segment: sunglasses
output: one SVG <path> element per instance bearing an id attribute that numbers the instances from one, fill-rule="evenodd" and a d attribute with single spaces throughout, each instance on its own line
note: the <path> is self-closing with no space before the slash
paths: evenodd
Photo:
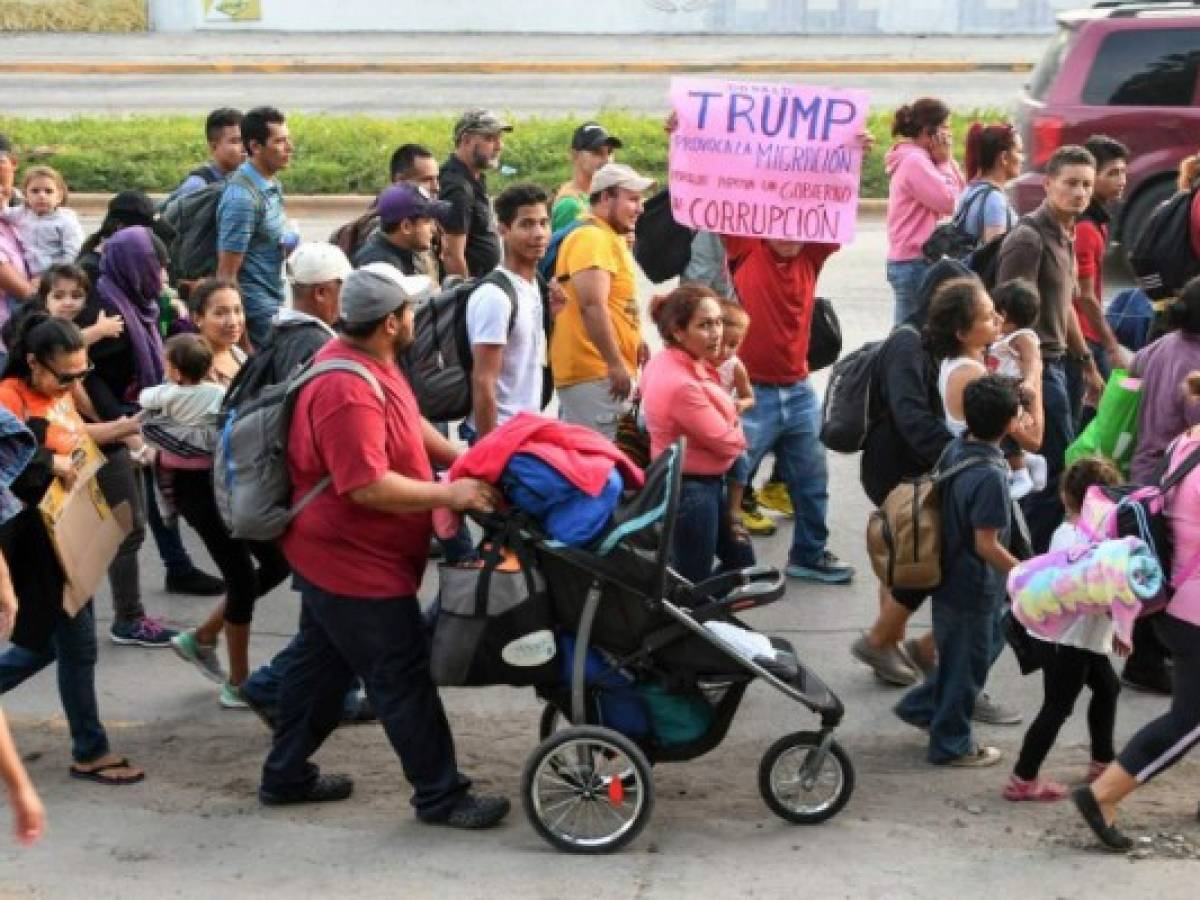
<path id="1" fill-rule="evenodd" d="M 84 370 L 70 373 L 60 373 L 56 371 L 51 367 L 43 362 L 42 365 L 50 374 L 54 376 L 58 384 L 63 387 L 69 386 L 74 382 L 83 379 L 94 370 L 94 364 L 90 362 Z"/>

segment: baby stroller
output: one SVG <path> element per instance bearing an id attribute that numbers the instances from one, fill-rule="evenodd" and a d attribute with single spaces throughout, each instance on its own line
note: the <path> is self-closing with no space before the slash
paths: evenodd
<path id="1" fill-rule="evenodd" d="M 792 646 L 783 638 L 753 635 L 760 646 L 769 642 L 769 652 L 752 655 L 727 639 L 740 624 L 734 614 L 771 603 L 784 595 L 784 579 L 777 570 L 761 566 L 715 576 L 694 586 L 669 568 L 667 560 L 680 490 L 684 443 L 680 440 L 649 466 L 644 488 L 618 509 L 611 525 L 588 549 L 571 548 L 546 538 L 524 522 L 520 527 L 548 589 L 556 628 L 573 636 L 573 649 L 561 665 L 571 676 L 536 688 L 546 703 L 541 722 L 541 742 L 526 762 L 521 782 L 522 803 L 533 828 L 549 843 L 562 851 L 593 854 L 615 851 L 635 838 L 649 819 L 655 798 L 650 764 L 693 760 L 721 744 L 748 686 L 757 678 L 816 713 L 820 728 L 781 736 L 764 754 L 758 772 L 759 789 L 769 809 L 791 823 L 815 825 L 843 809 L 855 786 L 851 760 L 832 736 L 845 710 L 833 692 L 799 660 Z M 605 716 L 607 673 L 664 686 L 671 696 L 710 711 L 703 732 L 669 745 L 650 735 L 629 736 Z M 603 650 L 603 671 L 597 671 L 598 652 Z"/>

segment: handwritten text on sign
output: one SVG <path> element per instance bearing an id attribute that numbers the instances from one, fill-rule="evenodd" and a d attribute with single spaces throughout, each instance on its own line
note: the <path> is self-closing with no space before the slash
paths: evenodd
<path id="1" fill-rule="evenodd" d="M 821 243 L 848 243 L 854 238 L 862 153 L 856 137 L 864 128 L 868 97 L 867 92 L 775 83 L 750 83 L 708 79 L 674 78 L 671 85 L 671 100 L 679 122 L 670 139 L 670 188 L 674 218 L 690 227 L 719 233 Z"/>

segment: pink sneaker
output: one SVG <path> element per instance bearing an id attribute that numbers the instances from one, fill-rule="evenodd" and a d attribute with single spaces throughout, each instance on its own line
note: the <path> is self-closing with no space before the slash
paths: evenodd
<path id="1" fill-rule="evenodd" d="M 1065 786 L 1052 781 L 1043 781 L 1039 779 L 1025 780 L 1018 777 L 1014 774 L 1010 778 L 1003 791 L 1004 798 L 1011 801 L 1039 801 L 1050 802 L 1062 800 L 1066 797 L 1068 792 Z"/>
<path id="2" fill-rule="evenodd" d="M 1103 762 L 1096 760 L 1091 760 L 1089 764 L 1085 778 L 1085 782 L 1090 785 L 1098 779 L 1106 770 L 1111 763 Z"/>

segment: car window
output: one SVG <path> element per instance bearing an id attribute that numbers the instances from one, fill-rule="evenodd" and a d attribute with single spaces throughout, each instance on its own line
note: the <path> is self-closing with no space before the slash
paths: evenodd
<path id="1" fill-rule="evenodd" d="M 1105 38 L 1095 59 L 1083 93 L 1083 102 L 1090 105 L 1146 106 L 1191 106 L 1194 97 L 1200 57 L 1200 28 L 1165 28 L 1132 30 L 1110 34 Z"/>
<path id="2" fill-rule="evenodd" d="M 1044 100 L 1064 61 L 1073 32 L 1067 26 L 1061 26 L 1050 42 L 1040 61 L 1032 72 L 1028 86 L 1029 95 L 1036 100 Z"/>

